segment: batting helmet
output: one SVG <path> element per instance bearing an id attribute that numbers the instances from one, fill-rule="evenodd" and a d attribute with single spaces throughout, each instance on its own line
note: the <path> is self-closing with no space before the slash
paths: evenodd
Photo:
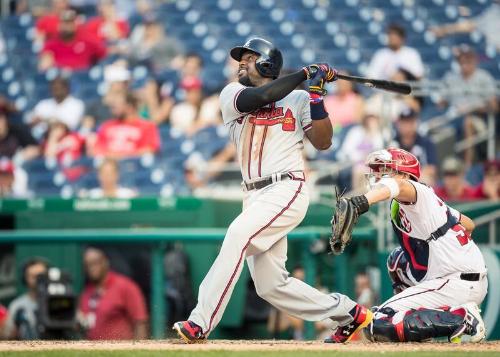
<path id="1" fill-rule="evenodd" d="M 243 46 L 234 47 L 230 52 L 231 57 L 237 61 L 240 61 L 242 56 L 245 51 L 250 51 L 259 55 L 259 57 L 256 61 L 256 69 L 261 76 L 275 79 L 278 77 L 283 64 L 283 60 L 281 52 L 270 42 L 261 38 L 252 38 L 246 42 Z"/>
<path id="2" fill-rule="evenodd" d="M 389 149 L 379 150 L 372 153 L 367 157 L 366 163 L 374 172 L 378 172 L 382 168 L 389 168 L 397 172 L 409 174 L 412 179 L 418 181 L 420 174 L 420 164 L 417 158 L 409 152 L 399 148 L 387 148 Z"/>

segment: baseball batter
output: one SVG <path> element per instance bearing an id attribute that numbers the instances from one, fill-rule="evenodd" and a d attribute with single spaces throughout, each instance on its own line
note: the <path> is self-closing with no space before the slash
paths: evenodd
<path id="1" fill-rule="evenodd" d="M 229 127 L 231 138 L 235 142 L 243 179 L 242 187 L 245 193 L 242 212 L 229 226 L 219 254 L 199 288 L 198 303 L 187 321 L 177 322 L 173 327 L 187 343 L 203 341 L 219 323 L 246 260 L 258 294 L 278 309 L 302 319 L 316 321 L 330 318 L 338 322 L 339 327 L 329 342 L 346 342 L 354 332 L 368 325 L 374 315 L 367 309 L 358 305 L 343 294 L 325 294 L 297 279 L 290 277 L 285 267 L 287 256 L 287 235 L 303 220 L 310 202 L 305 181 L 302 153 L 304 133 L 317 150 L 327 149 L 331 145 L 332 131 L 331 123 L 323 104 L 324 82 L 336 80 L 336 72 L 326 64 L 316 64 L 305 67 L 294 73 L 278 78 L 282 63 L 282 53 L 265 39 L 253 38 L 240 47 L 233 48 L 229 54 L 239 62 L 238 82 L 229 83 L 219 95 L 224 123 Z M 309 78 L 309 91 L 295 90 L 297 86 Z"/>
<path id="2" fill-rule="evenodd" d="M 464 334 L 470 335 L 471 342 L 479 342 L 485 338 L 485 328 L 478 308 L 487 293 L 487 272 L 481 252 L 470 236 L 475 226 L 471 219 L 447 205 L 435 195 L 433 189 L 419 182 L 420 172 L 420 164 L 415 156 L 405 150 L 394 148 L 376 151 L 368 156 L 367 163 L 371 170 L 372 188 L 364 195 L 354 197 L 350 199 L 358 209 L 358 213 L 365 213 L 371 205 L 386 200 L 391 200 L 391 210 L 392 226 L 400 244 L 399 248 L 392 252 L 388 260 L 388 267 L 396 295 L 391 298 L 375 309 L 375 319 L 365 331 L 373 341 L 421 341 L 435 337 L 448 337 L 452 342 Z"/>

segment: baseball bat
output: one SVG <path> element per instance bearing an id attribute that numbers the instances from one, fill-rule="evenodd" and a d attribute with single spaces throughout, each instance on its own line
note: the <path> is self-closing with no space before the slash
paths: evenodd
<path id="1" fill-rule="evenodd" d="M 382 89 L 388 91 L 406 95 L 410 94 L 412 90 L 410 85 L 400 82 L 391 81 L 375 79 L 361 77 L 342 74 L 336 74 L 339 79 L 360 83 L 367 87 Z"/>

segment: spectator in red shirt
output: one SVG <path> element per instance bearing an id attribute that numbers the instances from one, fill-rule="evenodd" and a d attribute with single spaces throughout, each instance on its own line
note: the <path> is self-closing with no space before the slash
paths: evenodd
<path id="1" fill-rule="evenodd" d="M 437 187 L 434 190 L 437 195 L 445 201 L 467 201 L 479 199 L 478 191 L 477 188 L 472 187 L 466 182 L 464 172 L 464 165 L 462 161 L 455 157 L 447 157 L 443 162 L 442 168 L 443 172 L 443 186 Z"/>
<path id="2" fill-rule="evenodd" d="M 87 276 L 89 282 L 85 288 L 80 298 L 79 317 L 81 323 L 86 329 L 86 337 L 91 340 L 114 340 L 143 339 L 147 338 L 147 326 L 148 316 L 144 298 L 137 284 L 127 277 L 110 270 L 109 262 L 103 251 L 96 248 L 87 248 L 84 254 L 84 265 Z"/>
<path id="3" fill-rule="evenodd" d="M 71 132 L 67 125 L 62 122 L 58 121 L 51 124 L 46 140 L 43 146 L 44 156 L 47 158 L 51 158 L 55 159 L 60 163 L 69 163 L 79 159 L 83 152 L 85 141 L 83 137 L 76 132 Z"/>
<path id="4" fill-rule="evenodd" d="M 84 25 L 85 32 L 93 39 L 97 40 L 104 46 L 108 46 L 115 43 L 120 40 L 127 38 L 130 30 L 129 26 L 126 20 L 119 17 L 116 10 L 115 5 L 113 0 L 100 0 L 97 7 L 98 15 L 92 18 Z"/>
<path id="5" fill-rule="evenodd" d="M 70 8 L 68 0 L 52 0 L 51 7 L 49 12 L 39 17 L 36 22 L 35 27 L 36 30 L 35 35 L 35 41 L 43 44 L 47 40 L 52 39 L 57 37 L 58 33 L 60 17 L 62 13 Z"/>
<path id="6" fill-rule="evenodd" d="M 120 159 L 129 157 L 140 156 L 147 153 L 153 153 L 158 151 L 160 147 L 160 139 L 159 132 L 155 124 L 140 118 L 137 111 L 137 101 L 133 94 L 127 93 L 116 98 L 111 105 L 111 111 L 115 118 L 105 121 L 99 129 L 94 144 L 92 139 L 89 140 L 89 154 L 95 156 L 105 156 L 109 158 Z"/>
<path id="7" fill-rule="evenodd" d="M 63 12 L 60 18 L 59 28 L 57 37 L 46 42 L 42 51 L 39 63 L 39 70 L 44 71 L 52 67 L 74 70 L 85 70 L 92 66 L 106 55 L 106 50 L 104 46 L 97 41 L 92 39 L 85 35 L 84 31 L 77 31 L 77 20 L 76 13 L 72 10 L 68 10 Z"/>
<path id="8" fill-rule="evenodd" d="M 500 197 L 500 160 L 492 160 L 484 163 L 484 178 L 481 184 L 479 185 L 478 190 L 479 197 L 483 199 L 488 199 L 494 201 L 498 201 Z"/>

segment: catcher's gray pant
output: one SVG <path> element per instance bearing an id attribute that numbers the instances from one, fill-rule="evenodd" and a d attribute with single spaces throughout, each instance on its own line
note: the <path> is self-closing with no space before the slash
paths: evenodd
<path id="1" fill-rule="evenodd" d="M 221 319 L 234 287 L 242 271 L 245 257 L 258 294 L 277 308 L 289 314 L 305 320 L 318 321 L 332 318 L 342 325 L 350 323 L 352 319 L 348 312 L 357 304 L 344 295 L 335 293 L 330 295 L 325 294 L 297 279 L 290 277 L 285 267 L 287 256 L 287 246 L 286 235 L 302 221 L 306 213 L 310 198 L 304 181 L 287 180 L 275 183 L 262 189 L 247 192 L 243 204 L 243 211 L 232 223 L 228 229 L 219 254 L 200 286 L 197 305 L 188 318 L 201 327 L 206 336 L 213 330 Z"/>

